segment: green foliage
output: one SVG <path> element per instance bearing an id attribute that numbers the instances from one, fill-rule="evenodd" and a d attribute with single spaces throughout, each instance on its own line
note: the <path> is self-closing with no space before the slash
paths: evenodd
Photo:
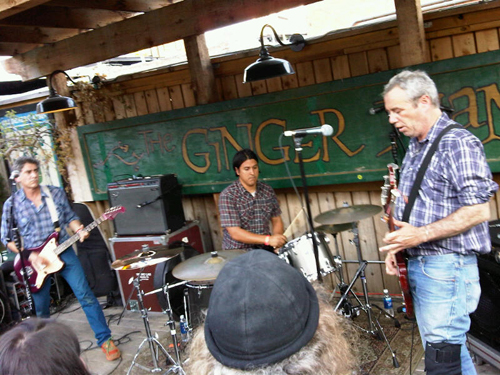
<path id="1" fill-rule="evenodd" d="M 29 155 L 35 157 L 43 163 L 47 163 L 52 158 L 53 152 L 52 148 L 53 130 L 52 126 L 47 122 L 32 114 L 24 117 L 17 116 L 15 110 L 11 110 L 6 113 L 7 119 L 0 121 L 0 156 L 5 159 L 16 157 L 23 155 Z"/>

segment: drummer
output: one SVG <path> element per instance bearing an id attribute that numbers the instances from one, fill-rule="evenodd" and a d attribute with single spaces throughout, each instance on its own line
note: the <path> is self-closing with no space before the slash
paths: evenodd
<path id="1" fill-rule="evenodd" d="M 243 149 L 235 154 L 233 161 L 233 168 L 238 179 L 222 191 L 219 200 L 219 209 L 221 225 L 223 229 L 222 250 L 237 249 L 248 249 L 259 248 L 275 252 L 287 242 L 286 238 L 283 234 L 284 228 L 278 201 L 274 191 L 270 186 L 258 180 L 259 170 L 257 155 L 251 149 Z M 272 224 L 272 233 L 269 225 Z"/>

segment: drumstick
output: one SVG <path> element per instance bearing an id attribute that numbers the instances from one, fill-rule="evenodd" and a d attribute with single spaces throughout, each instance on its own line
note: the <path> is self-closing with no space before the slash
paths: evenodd
<path id="1" fill-rule="evenodd" d="M 304 210 L 304 208 L 303 207 L 292 221 L 285 231 L 283 235 L 288 238 L 291 234 L 292 227 L 293 225 L 299 217 L 299 216 Z"/>

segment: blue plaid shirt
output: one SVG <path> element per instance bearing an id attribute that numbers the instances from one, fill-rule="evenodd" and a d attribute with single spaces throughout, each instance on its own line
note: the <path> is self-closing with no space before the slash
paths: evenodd
<path id="1" fill-rule="evenodd" d="M 15 211 L 14 213 L 23 242 L 23 248 L 28 249 L 37 247 L 43 244 L 47 237 L 54 232 L 54 227 L 46 201 L 46 196 L 42 189 L 42 204 L 37 208 L 31 200 L 27 199 L 23 189 L 19 189 L 14 196 L 15 202 L 14 207 Z M 59 243 L 65 241 L 69 236 L 65 229 L 71 221 L 79 219 L 77 215 L 72 210 L 63 189 L 53 186 L 48 186 L 50 190 L 56 208 L 61 230 L 59 239 Z M 5 245 L 12 240 L 12 234 L 10 233 L 8 220 L 12 203 L 12 196 L 4 203 L 3 210 L 1 228 L 1 241 Z"/>
<path id="2" fill-rule="evenodd" d="M 418 227 L 432 223 L 448 216 L 463 206 L 469 206 L 488 202 L 498 188 L 497 184 L 492 180 L 492 176 L 485 157 L 483 146 L 480 140 L 467 130 L 463 128 L 457 128 L 450 131 L 442 138 L 425 174 L 409 219 L 411 225 Z M 473 252 L 486 253 L 491 250 L 491 242 L 487 222 L 484 222 L 458 235 L 440 240 L 424 243 L 407 251 L 410 256 L 425 255 L 436 255 L 456 252 L 462 254 L 469 254 Z M 444 113 L 430 130 L 423 142 L 412 137 L 401 168 L 399 188 L 403 195 L 409 197 L 416 175 L 425 156 L 432 143 L 443 129 L 452 124 L 457 124 Z M 395 217 L 401 221 L 405 206 L 404 199 L 401 197 L 396 200 L 396 208 Z"/>

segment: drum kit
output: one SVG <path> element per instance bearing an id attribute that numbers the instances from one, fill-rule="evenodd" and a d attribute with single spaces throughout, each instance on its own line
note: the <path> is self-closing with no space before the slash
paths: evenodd
<path id="1" fill-rule="evenodd" d="M 193 330 L 203 322 L 203 309 L 208 308 L 208 301 L 215 281 L 219 273 L 226 263 L 245 252 L 245 250 L 226 250 L 200 254 L 178 263 L 172 270 L 172 274 L 179 282 L 167 283 L 160 288 L 146 293 L 140 287 L 141 272 L 145 267 L 167 261 L 183 252 L 183 247 L 168 248 L 168 246 L 150 247 L 144 244 L 142 248 L 112 262 L 112 268 L 116 270 L 141 269 L 136 277 L 128 281 L 134 285 L 126 305 L 135 291 L 137 295 L 138 308 L 144 322 L 146 337 L 137 350 L 127 374 L 136 366 L 151 372 L 163 372 L 159 362 L 159 356 L 162 352 L 169 367 L 165 373 L 185 374 L 183 367 L 180 352 L 180 344 L 177 337 L 174 316 L 170 300 L 170 289 L 185 285 L 183 301 L 188 335 L 189 338 Z M 322 277 L 335 272 L 340 280 L 338 285 L 341 296 L 335 308 L 350 318 L 356 312 L 363 311 L 368 315 L 369 328 L 365 331 L 385 340 L 394 358 L 394 354 L 377 319 L 373 315 L 368 296 L 364 271 L 369 261 L 362 259 L 359 243 L 357 222 L 373 216 L 381 211 L 381 207 L 372 205 L 358 205 L 342 207 L 320 214 L 314 220 L 322 225 L 315 227 L 314 238 L 308 233 L 285 244 L 279 251 L 279 257 L 301 272 L 311 282 L 318 280 L 318 266 Z M 168 319 L 167 324 L 170 328 L 175 356 L 170 355 L 152 333 L 149 325 L 147 309 L 144 305 L 143 296 L 163 292 L 167 302 L 164 312 Z M 341 258 L 337 241 L 337 234 L 350 229 L 354 235 L 353 242 L 357 249 L 359 268 L 348 285 L 344 281 Z M 138 355 L 146 343 L 149 347 L 153 366 L 152 370 L 137 362 Z M 358 278 L 361 278 L 363 288 L 364 302 L 351 290 Z M 329 240 L 326 234 L 333 234 L 335 241 L 337 255 L 332 255 L 329 248 Z M 317 243 L 319 261 L 317 264 L 313 250 L 313 240 Z M 352 298 L 357 301 L 357 306 L 351 303 Z"/>
<path id="2" fill-rule="evenodd" d="M 170 248 L 166 246 L 159 246 L 151 247 L 143 244 L 142 249 L 134 251 L 114 261 L 111 266 L 118 271 L 122 270 L 139 269 L 137 276 L 129 281 L 134 286 L 132 290 L 122 313 L 123 314 L 134 292 L 137 294 L 137 305 L 144 323 L 146 333 L 146 337 L 140 345 L 128 370 L 127 375 L 136 366 L 150 372 L 159 372 L 163 371 L 160 361 L 161 352 L 166 359 L 166 365 L 170 366 L 165 373 L 185 374 L 181 357 L 181 346 L 177 336 L 176 325 L 172 308 L 170 294 L 171 289 L 184 285 L 184 309 L 186 316 L 187 337 L 191 337 L 193 329 L 200 325 L 203 320 L 203 309 L 208 307 L 208 302 L 214 282 L 223 266 L 229 261 L 245 252 L 241 250 L 216 251 L 197 255 L 177 264 L 172 271 L 172 275 L 180 281 L 175 283 L 166 283 L 162 288 L 150 291 L 146 293 L 141 289 L 140 283 L 142 270 L 146 267 L 170 260 L 183 252 L 185 247 Z M 164 324 L 169 326 L 175 355 L 171 356 L 164 347 L 152 333 L 148 318 L 148 310 L 144 304 L 143 296 L 153 294 L 163 292 L 166 302 L 164 312 L 169 320 Z M 152 361 L 152 369 L 137 362 L 139 354 L 147 342 L 149 347 Z"/>

